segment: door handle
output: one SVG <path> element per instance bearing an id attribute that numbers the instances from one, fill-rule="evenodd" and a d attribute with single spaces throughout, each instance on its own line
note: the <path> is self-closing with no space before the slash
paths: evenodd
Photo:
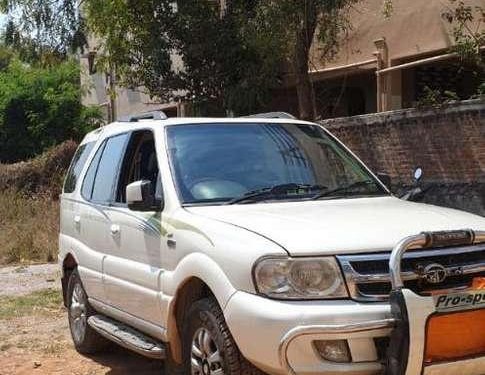
<path id="1" fill-rule="evenodd" d="M 79 225 L 81 222 L 81 217 L 79 215 L 75 215 L 73 219 L 73 220 L 75 224 L 75 225 Z"/>
<path id="2" fill-rule="evenodd" d="M 116 224 L 112 224 L 110 227 L 110 231 L 112 236 L 115 236 L 119 234 L 120 230 L 120 226 Z"/>
<path id="3" fill-rule="evenodd" d="M 173 233 L 169 233 L 168 235 L 167 233 L 167 244 L 169 248 L 174 249 L 176 248 L 176 240 L 172 237 L 174 237 Z"/>

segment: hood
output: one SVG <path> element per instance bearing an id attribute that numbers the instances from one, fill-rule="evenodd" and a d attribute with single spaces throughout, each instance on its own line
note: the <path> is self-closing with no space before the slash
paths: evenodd
<path id="1" fill-rule="evenodd" d="M 464 229 L 485 230 L 485 218 L 460 211 L 434 206 L 404 201 L 393 197 L 380 197 L 376 198 L 366 198 L 296 202 L 266 203 L 220 206 L 191 207 L 186 209 L 191 213 L 246 229 L 274 241 L 294 256 L 305 255 L 323 255 L 383 251 L 390 251 L 396 243 L 405 237 L 427 231 L 457 230 Z"/>

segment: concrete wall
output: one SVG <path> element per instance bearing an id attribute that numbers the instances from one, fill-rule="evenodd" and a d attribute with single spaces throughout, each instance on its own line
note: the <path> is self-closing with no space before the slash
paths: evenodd
<path id="1" fill-rule="evenodd" d="M 425 200 L 431 203 L 460 208 L 485 215 L 485 101 L 467 101 L 432 109 L 424 110 L 414 109 L 337 119 L 326 120 L 321 123 L 354 151 L 363 161 L 375 171 L 389 173 L 392 178 L 394 187 L 398 190 L 413 183 L 412 176 L 415 167 L 421 167 L 424 171 L 423 183 L 429 190 Z"/>

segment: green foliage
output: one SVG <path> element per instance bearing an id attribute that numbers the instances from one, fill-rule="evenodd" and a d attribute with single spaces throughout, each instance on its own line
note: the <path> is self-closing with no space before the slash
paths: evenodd
<path id="1" fill-rule="evenodd" d="M 437 89 L 433 89 L 427 86 L 424 89 L 424 94 L 415 104 L 416 108 L 438 107 L 447 104 L 460 100 L 459 96 L 455 92 L 446 90 L 442 92 L 441 90 Z"/>
<path id="2" fill-rule="evenodd" d="M 51 289 L 46 289 L 44 290 L 37 291 L 28 295 L 16 297 L 4 296 L 0 297 L 0 320 L 5 320 L 30 315 L 34 313 L 39 314 L 47 314 L 59 311 L 62 307 L 62 294 L 59 290 Z"/>
<path id="3" fill-rule="evenodd" d="M 284 53 L 289 61 L 293 59 L 299 43 L 303 43 L 307 49 L 311 48 L 315 40 L 315 33 L 319 43 L 318 48 L 321 58 L 325 60 L 331 60 L 335 55 L 344 34 L 351 26 L 348 19 L 348 11 L 360 0 L 281 0 L 276 2 L 271 0 L 261 0 L 256 2 L 254 24 L 252 25 L 259 34 L 271 35 L 274 44 L 278 45 L 281 53 Z"/>
<path id="4" fill-rule="evenodd" d="M 117 84 L 127 87 L 144 87 L 151 96 L 165 102 L 182 100 L 194 104 L 195 108 L 220 108 L 211 114 L 241 114 L 259 110 L 267 105 L 271 97 L 271 90 L 281 85 L 285 77 L 296 84 L 302 116 L 307 119 L 315 112 L 310 79 L 308 74 L 310 53 L 317 32 L 320 43 L 319 58 L 330 59 L 337 53 L 342 34 L 349 28 L 347 13 L 351 6 L 359 0 L 225 0 L 226 7 L 221 9 L 221 1 L 186 0 L 175 2 L 171 0 L 51 0 L 0 0 L 0 8 L 8 13 L 11 21 L 7 26 L 6 42 L 22 52 L 24 61 L 41 61 L 44 66 L 63 57 L 71 46 L 85 46 L 85 25 L 99 39 L 98 66 L 116 77 Z M 80 3 L 87 23 L 74 10 Z"/>
<path id="5" fill-rule="evenodd" d="M 485 47 L 485 7 L 481 6 L 472 6 L 468 4 L 463 0 L 449 0 L 449 5 L 446 10 L 442 13 L 442 17 L 452 26 L 452 32 L 455 43 L 451 50 L 458 55 L 461 65 L 471 70 L 477 79 L 479 83 L 476 94 L 471 98 L 479 98 L 483 97 L 485 81 L 485 52 L 481 50 Z"/>
<path id="6" fill-rule="evenodd" d="M 205 107 L 219 108 L 216 114 L 224 115 L 229 110 L 239 113 L 249 112 L 261 107 L 269 98 L 269 88 L 278 81 L 279 65 L 278 57 L 273 51 L 263 48 L 264 39 L 257 36 L 247 26 L 249 6 L 247 1 L 233 1 L 222 16 L 218 5 L 213 2 L 192 0 L 183 1 L 174 6 L 171 0 L 156 1 L 146 0 L 137 2 L 110 0 L 87 0 L 84 7 L 90 30 L 100 37 L 100 48 L 98 54 L 98 63 L 104 71 L 116 71 L 119 84 L 128 87 L 144 87 L 150 95 L 164 101 L 184 100 L 200 108 Z"/>
<path id="7" fill-rule="evenodd" d="M 485 82 L 484 82 L 480 84 L 478 88 L 477 93 L 475 98 L 481 99 L 485 99 Z"/>
<path id="8" fill-rule="evenodd" d="M 51 262 L 56 259 L 58 247 L 59 219 L 59 204 L 57 199 L 61 191 L 63 179 L 77 146 L 74 141 L 67 141 L 30 160 L 12 164 L 0 164 L 0 264 L 11 263 Z"/>
<path id="9" fill-rule="evenodd" d="M 67 62 L 53 67 L 39 68 L 29 66 L 14 59 L 5 70 L 0 73 L 0 162 L 12 162 L 25 159 L 41 153 L 46 149 L 67 139 L 79 140 L 85 133 L 101 123 L 101 115 L 98 110 L 84 108 L 81 103 L 80 74 L 77 62 Z"/>
<path id="10" fill-rule="evenodd" d="M 56 63 L 67 58 L 68 53 L 85 46 L 87 42 L 84 31 L 84 21 L 79 15 L 79 7 L 80 1 L 76 0 L 0 0 L 0 11 L 8 15 L 8 20 L 5 31 L 4 43 L 18 51 L 23 61 L 36 62 L 40 61 L 45 64 Z"/>
<path id="11" fill-rule="evenodd" d="M 474 65 L 483 72 L 485 65 L 484 55 L 480 49 L 485 46 L 485 29 L 483 26 L 485 23 L 485 7 L 481 6 L 472 6 L 461 0 L 449 0 L 450 5 L 442 15 L 444 19 L 452 25 L 452 31 L 455 42 L 453 49 L 459 56 L 463 63 Z"/>
<path id="12" fill-rule="evenodd" d="M 220 108 L 220 115 L 230 111 L 236 114 L 247 113 L 264 107 L 269 102 L 271 90 L 281 84 L 284 76 L 302 75 L 304 83 L 308 83 L 309 54 L 317 29 L 320 42 L 321 58 L 331 58 L 335 55 L 342 33 L 349 27 L 346 16 L 350 6 L 359 0 L 235 0 L 226 2 L 228 7 L 221 9 L 218 2 L 193 0 L 179 1 L 175 7 L 173 1 L 166 0 L 158 1 L 86 0 L 83 7 L 89 29 L 100 37 L 99 63 L 105 71 L 116 71 L 119 83 L 128 87 L 145 87 L 149 94 L 164 101 L 181 100 L 192 103 L 197 107 L 215 105 Z"/>
<path id="13" fill-rule="evenodd" d="M 70 140 L 63 143 L 52 148 L 30 160 L 9 164 L 0 164 L 0 191 L 4 192 L 8 190 L 28 196 L 33 196 L 44 195 L 56 200 L 61 192 L 62 183 L 66 172 L 77 148 L 77 143 Z"/>

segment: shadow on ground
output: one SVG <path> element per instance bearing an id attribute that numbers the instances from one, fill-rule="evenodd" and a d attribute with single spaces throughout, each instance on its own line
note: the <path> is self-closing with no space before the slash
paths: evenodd
<path id="1" fill-rule="evenodd" d="M 163 374 L 163 364 L 161 361 L 149 359 L 132 352 L 116 345 L 112 345 L 114 346 L 104 353 L 95 355 L 88 356 L 88 358 L 105 368 L 104 374 L 109 375 L 126 375 L 130 374 L 145 375 L 159 375 Z"/>

